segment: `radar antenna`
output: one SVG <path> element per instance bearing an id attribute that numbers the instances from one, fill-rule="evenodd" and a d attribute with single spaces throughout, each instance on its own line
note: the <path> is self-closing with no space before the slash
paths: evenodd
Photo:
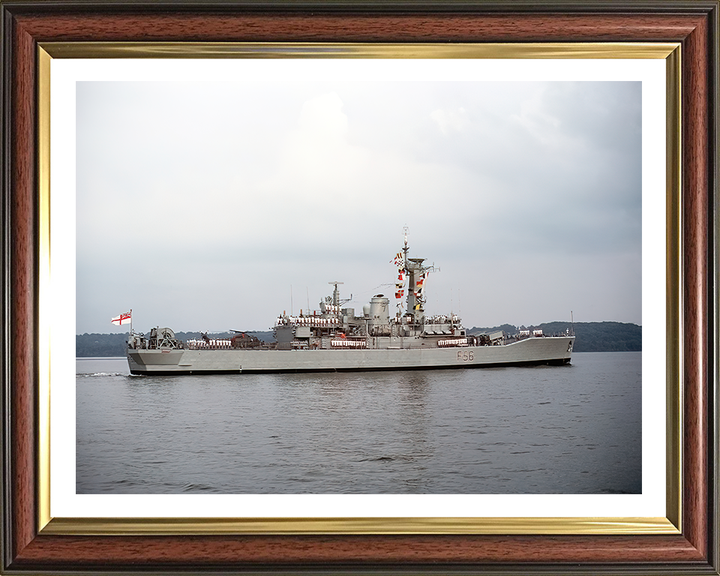
<path id="1" fill-rule="evenodd" d="M 340 304 L 340 299 L 339 294 L 338 285 L 343 284 L 344 284 L 344 282 L 338 281 L 330 281 L 329 284 L 334 286 L 333 295 L 333 306 L 339 306 Z"/>
<path id="2" fill-rule="evenodd" d="M 404 226 L 403 230 L 404 240 L 404 244 L 403 248 L 404 258 L 405 262 L 407 262 L 407 255 L 409 250 L 408 243 L 408 226 Z"/>

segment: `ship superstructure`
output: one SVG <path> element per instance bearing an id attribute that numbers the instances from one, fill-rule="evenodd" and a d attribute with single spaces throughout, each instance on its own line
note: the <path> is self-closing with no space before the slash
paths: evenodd
<path id="1" fill-rule="evenodd" d="M 489 334 L 469 335 L 456 314 L 425 316 L 425 282 L 435 267 L 424 265 L 424 258 L 410 258 L 406 233 L 403 246 L 393 261 L 397 268 L 394 309 L 385 294 L 375 294 L 358 315 L 354 308 L 344 306 L 352 299 L 340 299 L 339 281 L 332 281 L 333 293 L 319 302 L 319 309 L 296 315 L 283 313 L 277 317 L 273 329 L 276 341 L 270 345 L 239 331 L 232 339 L 212 340 L 205 335 L 201 340 L 180 341 L 170 328 L 152 328 L 149 337 L 131 332 L 126 353 L 132 374 L 237 372 L 277 372 L 410 369 L 547 364 L 568 364 L 570 360 L 575 336 L 569 331 L 561 336 L 548 336 L 541 334 L 509 336 L 500 331 Z"/>

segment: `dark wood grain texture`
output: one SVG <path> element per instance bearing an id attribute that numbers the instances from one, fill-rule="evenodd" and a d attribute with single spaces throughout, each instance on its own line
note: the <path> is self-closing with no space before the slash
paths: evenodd
<path id="1" fill-rule="evenodd" d="M 709 231 L 704 217 L 707 213 L 710 200 L 709 192 L 708 167 L 709 94 L 707 84 L 701 80 L 708 77 L 708 22 L 703 20 L 686 40 L 684 47 L 690 56 L 683 59 L 683 89 L 685 93 L 683 108 L 683 216 L 684 280 L 685 298 L 684 305 L 685 333 L 692 336 L 684 338 L 684 382 L 693 384 L 686 387 L 685 404 L 685 440 L 684 476 L 687 488 L 683 504 L 684 535 L 705 556 L 708 551 L 707 543 L 702 536 L 708 532 L 708 487 L 706 479 L 708 470 L 707 429 L 708 399 L 708 333 L 706 321 L 708 316 L 708 271 L 707 260 Z"/>
<path id="2" fill-rule="evenodd" d="M 12 550 L 16 556 L 35 538 L 35 437 L 34 384 L 36 380 L 36 366 L 34 329 L 36 322 L 36 241 L 35 130 L 34 42 L 30 35 L 20 32 L 12 36 L 15 65 L 12 86 L 12 161 L 11 174 L 12 182 L 10 267 L 11 330 L 10 335 L 11 365 L 11 441 L 13 469 L 11 479 L 12 490 L 13 536 Z"/>
<path id="3" fill-rule="evenodd" d="M 32 3 L 3 5 L 6 57 L 4 82 L 12 81 L 4 122 L 9 124 L 10 178 L 2 190 L 12 208 L 5 225 L 11 227 L 7 284 L 3 297 L 11 300 L 10 405 L 11 434 L 4 455 L 7 478 L 11 478 L 8 504 L 11 522 L 4 536 L 4 568 L 26 574 L 39 570 L 190 569 L 220 570 L 357 571 L 414 569 L 428 572 L 458 569 L 523 572 L 552 570 L 562 572 L 718 573 L 718 559 L 714 557 L 715 528 L 711 428 L 713 320 L 713 198 L 716 174 L 714 118 L 717 29 L 717 3 L 666 2 L 655 5 L 585 4 L 595 8 L 589 11 L 562 9 L 534 11 L 526 5 L 519 11 L 484 10 L 482 5 L 444 12 L 439 8 L 371 11 L 358 8 L 304 11 L 296 6 L 285 11 L 244 8 L 231 4 L 200 10 L 189 4 L 129 8 L 59 3 L 41 7 Z M 679 41 L 683 43 L 683 193 L 684 301 L 684 453 L 683 532 L 682 536 L 303 536 L 81 537 L 38 535 L 36 530 L 35 469 L 36 300 L 37 199 L 35 189 L 35 48 L 38 41 L 85 41 L 255 41 L 394 42 Z"/>
<path id="4" fill-rule="evenodd" d="M 232 566 L 239 558 L 250 564 L 284 563 L 297 564 L 360 563 L 375 562 L 383 564 L 400 563 L 526 563 L 530 562 L 553 563 L 628 563 L 644 557 L 651 557 L 658 562 L 701 562 L 704 557 L 681 536 L 628 538 L 618 536 L 601 538 L 572 536 L 556 537 L 530 536 L 511 537 L 495 536 L 347 536 L 247 537 L 188 537 L 181 539 L 170 537 L 106 537 L 102 538 L 52 537 L 28 547 L 19 562 L 35 569 L 68 558 L 78 566 L 120 565 L 139 558 L 152 565 L 169 565 Z"/>
<path id="5" fill-rule="evenodd" d="M 382 42 L 419 42 L 616 41 L 660 41 L 687 37 L 696 29 L 702 19 L 699 15 L 667 16 L 646 16 L 641 27 L 637 27 L 637 17 L 627 14 L 594 15 L 560 14 L 496 14 L 482 15 L 406 14 L 384 16 L 327 14 L 300 15 L 294 14 L 283 15 L 258 13 L 232 19 L 220 14 L 195 15 L 191 14 L 121 14 L 112 16 L 71 14 L 55 16 L 48 14 L 18 16 L 18 25 L 39 41 L 139 40 L 172 41 Z"/>

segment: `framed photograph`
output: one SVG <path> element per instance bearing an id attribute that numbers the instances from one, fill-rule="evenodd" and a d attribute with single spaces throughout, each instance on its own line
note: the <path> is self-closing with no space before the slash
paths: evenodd
<path id="1" fill-rule="evenodd" d="M 717 192 L 717 2 L 516 4 L 152 2 L 138 4 L 3 2 L 3 342 L 3 570 L 10 573 L 139 571 L 288 572 L 568 572 L 718 573 L 716 196 Z M 531 315 L 536 301 L 558 317 L 580 289 L 580 308 L 642 325 L 642 353 L 612 367 L 634 375 L 634 383 L 605 402 L 605 412 L 582 413 L 583 394 L 560 389 L 529 400 L 540 418 L 575 421 L 573 427 L 518 444 L 515 467 L 479 482 L 478 452 L 455 450 L 463 435 L 489 433 L 452 424 L 485 411 L 517 428 L 527 409 L 509 410 L 507 397 L 462 398 L 463 374 L 491 371 L 437 370 L 437 383 L 409 379 L 342 380 L 344 395 L 338 399 L 336 371 L 353 367 L 326 364 L 308 412 L 291 386 L 268 403 L 276 388 L 223 389 L 222 375 L 209 396 L 196 372 L 239 373 L 246 383 L 269 362 L 337 361 L 365 346 L 431 357 L 428 342 L 453 363 L 568 363 L 575 341 L 573 318 L 549 335 Z M 76 334 L 102 332 L 98 319 L 153 331 L 126 333 L 129 363 L 116 375 L 103 366 L 76 375 Z M 221 478 L 205 426 L 213 412 L 248 447 L 229 456 L 228 465 L 250 470 Z M 422 423 L 422 417 L 449 427 L 450 441 L 432 456 L 393 449 L 393 428 L 416 443 L 439 441 Z M 473 328 L 481 310 L 493 327 L 513 312 L 530 318 L 513 333 Z M 502 357 L 510 338 L 521 346 L 562 347 L 562 355 Z M 161 441 L 178 455 L 191 437 L 191 474 L 151 448 Z M 133 441 L 102 443 L 113 420 L 134 430 Z M 337 421 L 330 437 L 317 417 L 318 401 Z M 266 345 L 259 337 L 263 324 L 273 322 L 277 343 Z M 494 465 L 508 447 L 483 452 L 482 466 Z M 132 385 L 129 373 L 159 379 L 156 387 Z M 345 474 L 338 473 L 351 442 L 358 456 Z M 276 426 L 263 427 L 279 408 L 289 416 Z M 432 296 L 450 311 L 447 316 L 424 304 Z M 605 370 L 593 382 L 628 378 Z M 199 334 L 181 340 L 166 326 Z M 491 430 L 487 446 L 508 444 Z M 119 377 L 130 394 L 115 397 Z M 598 295 L 612 293 L 612 312 Z M 455 393 L 429 394 L 451 383 Z M 271 467 L 273 481 L 254 472 Z M 583 450 L 566 449 L 565 435 Z M 605 454 L 596 436 L 614 448 Z"/>

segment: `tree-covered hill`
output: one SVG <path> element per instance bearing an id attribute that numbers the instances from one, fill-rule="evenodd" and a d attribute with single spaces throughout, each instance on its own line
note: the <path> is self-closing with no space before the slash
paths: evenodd
<path id="1" fill-rule="evenodd" d="M 574 330 L 576 337 L 574 352 L 642 351 L 642 327 L 635 324 L 614 322 L 590 322 L 588 323 L 574 323 Z M 474 327 L 468 331 L 472 334 L 484 333 L 501 330 L 509 334 L 515 333 L 520 329 L 542 329 L 544 334 L 549 335 L 563 333 L 572 326 L 567 322 L 552 322 L 533 326 L 523 326 L 517 327 L 507 324 L 490 328 L 482 328 Z"/>
<path id="2" fill-rule="evenodd" d="M 76 336 L 76 357 L 120 357 L 125 355 L 125 349 L 128 333 L 104 334 L 90 333 L 81 334 Z M 182 341 L 201 338 L 201 332 L 177 332 L 176 335 Z M 264 341 L 273 341 L 272 332 L 267 332 L 250 332 L 255 336 Z M 210 337 L 217 338 L 230 338 L 235 334 L 228 332 L 224 333 L 213 333 Z"/>

